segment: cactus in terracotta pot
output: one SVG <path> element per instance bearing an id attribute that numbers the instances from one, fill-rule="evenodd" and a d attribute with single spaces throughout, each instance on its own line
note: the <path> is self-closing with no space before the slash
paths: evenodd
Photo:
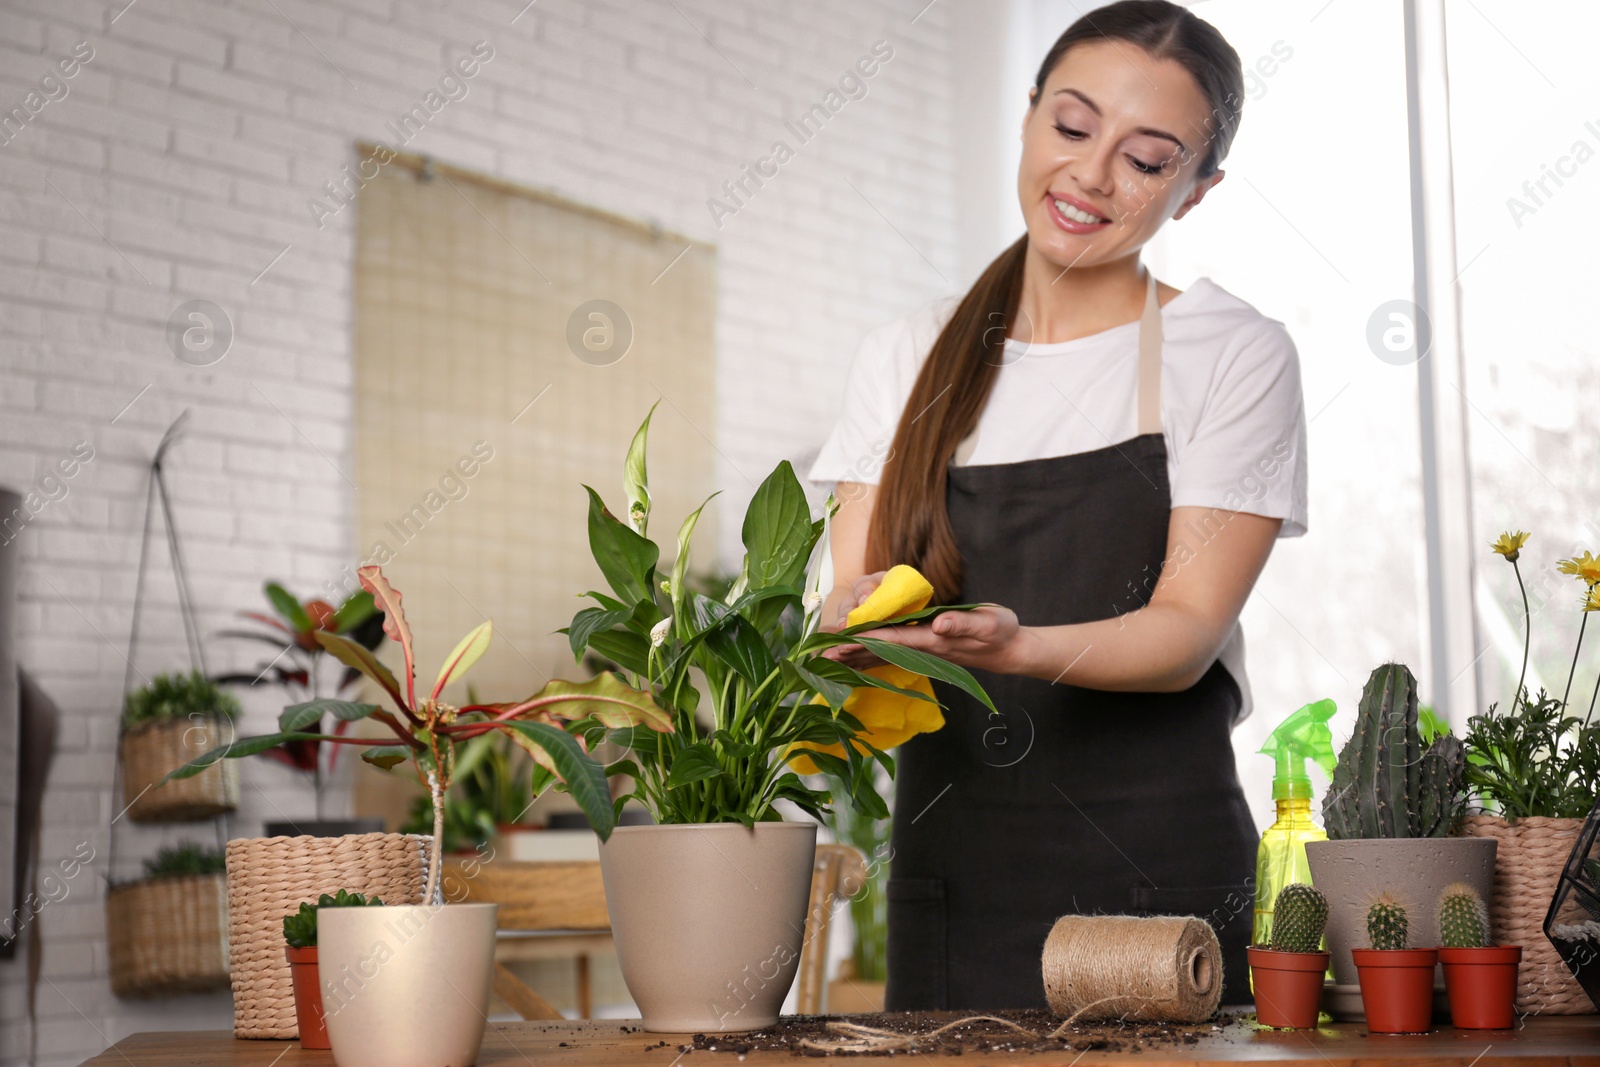
<path id="1" fill-rule="evenodd" d="M 1390 892 L 1385 891 L 1372 901 L 1368 909 L 1366 924 L 1369 939 L 1372 949 L 1383 951 L 1403 950 L 1409 948 L 1409 925 L 1407 911 L 1403 903 Z"/>
<path id="2" fill-rule="evenodd" d="M 1328 904 L 1322 893 L 1309 884 L 1296 883 L 1286 886 L 1276 899 L 1271 931 L 1270 946 L 1274 951 L 1310 953 L 1319 951 L 1328 914 Z"/>
<path id="3" fill-rule="evenodd" d="M 1438 920 L 1442 946 L 1448 948 L 1480 948 L 1489 945 L 1489 925 L 1487 909 L 1480 895 L 1470 886 L 1459 882 L 1446 887 L 1440 897 L 1438 907 Z"/>

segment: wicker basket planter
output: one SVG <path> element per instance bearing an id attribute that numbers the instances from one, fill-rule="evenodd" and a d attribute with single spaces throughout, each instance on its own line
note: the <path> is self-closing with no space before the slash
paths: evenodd
<path id="1" fill-rule="evenodd" d="M 299 1036 L 290 966 L 286 958 L 282 920 L 303 902 L 315 902 L 320 895 L 343 889 L 381 898 L 387 904 L 415 904 L 423 901 L 430 838 L 420 835 L 372 833 L 333 838 L 307 836 L 239 839 L 227 843 L 227 888 L 236 1038 L 283 1039 Z"/>
<path id="2" fill-rule="evenodd" d="M 157 878 L 110 888 L 106 898 L 110 981 L 113 992 L 120 997 L 146 997 L 220 990 L 229 986 L 228 897 L 223 874 Z"/>
<path id="3" fill-rule="evenodd" d="M 148 724 L 123 734 L 119 746 L 123 795 L 122 803 L 130 820 L 144 823 L 200 820 L 235 810 L 239 800 L 238 770 L 232 761 L 221 760 L 194 777 L 158 784 L 166 774 L 202 753 L 226 743 L 229 724 L 208 718 L 196 720 L 178 719 Z"/>
<path id="4" fill-rule="evenodd" d="M 1464 834 L 1497 839 L 1498 851 L 1490 909 L 1493 941 L 1497 945 L 1517 945 L 1524 950 L 1517 984 L 1516 1011 L 1549 1015 L 1592 1014 L 1596 1009 L 1541 929 L 1564 865 L 1573 847 L 1584 820 L 1525 816 L 1513 824 L 1498 816 L 1479 815 L 1464 819 Z"/>

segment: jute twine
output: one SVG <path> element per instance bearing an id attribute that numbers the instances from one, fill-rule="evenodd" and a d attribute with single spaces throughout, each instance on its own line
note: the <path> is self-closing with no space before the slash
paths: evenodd
<path id="1" fill-rule="evenodd" d="M 1498 840 L 1491 907 L 1492 936 L 1496 944 L 1521 946 L 1523 950 L 1515 1006 L 1519 1013 L 1566 1015 L 1595 1013 L 1596 1009 L 1542 930 L 1562 870 L 1584 821 L 1576 818 L 1524 817 L 1513 824 L 1498 816 L 1476 815 L 1464 819 L 1464 834 Z"/>
<path id="2" fill-rule="evenodd" d="M 315 902 L 321 894 L 346 890 L 380 897 L 385 904 L 415 904 L 423 902 L 430 836 L 372 833 L 330 838 L 308 836 L 240 839 L 228 843 L 226 855 L 229 910 L 229 941 L 236 1038 L 282 1039 L 298 1037 L 291 972 L 285 956 L 282 920 L 303 902 Z"/>
<path id="3" fill-rule="evenodd" d="M 829 1022 L 826 1028 L 842 1037 L 834 1043 L 802 1038 L 800 1046 L 830 1052 L 873 1052 L 915 1048 L 956 1027 L 979 1021 L 995 1022 L 1037 1040 L 1059 1038 L 1079 1021 L 1127 1019 L 1196 1023 L 1215 1014 L 1222 994 L 1221 948 L 1215 933 L 1207 923 L 1195 917 L 1069 916 L 1058 918 L 1045 942 L 1041 962 L 1046 999 L 1052 1011 L 1067 1018 L 1046 1034 L 994 1015 L 971 1015 L 922 1034 L 906 1034 L 844 1021 Z"/>

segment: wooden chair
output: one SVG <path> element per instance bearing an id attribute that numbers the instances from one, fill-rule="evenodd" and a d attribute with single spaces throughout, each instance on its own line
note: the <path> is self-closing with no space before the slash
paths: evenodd
<path id="1" fill-rule="evenodd" d="M 441 882 L 447 901 L 499 904 L 493 993 L 526 1020 L 562 1019 L 561 1013 L 507 968 L 505 963 L 550 958 L 574 958 L 577 966 L 577 1003 L 579 1018 L 589 1019 L 592 1009 L 588 962 L 591 954 L 613 949 L 599 862 L 523 862 L 498 859 L 486 863 L 469 860 L 445 860 Z M 819 1013 L 826 976 L 828 936 L 833 910 L 839 901 L 860 890 L 866 876 L 866 863 L 861 851 L 846 845 L 818 844 L 808 905 L 806 936 L 798 968 L 797 1011 L 802 1014 Z"/>

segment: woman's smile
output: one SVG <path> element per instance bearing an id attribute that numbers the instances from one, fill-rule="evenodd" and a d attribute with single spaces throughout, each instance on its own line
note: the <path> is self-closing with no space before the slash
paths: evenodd
<path id="1" fill-rule="evenodd" d="M 1063 229 L 1073 234 L 1085 234 L 1097 232 L 1111 224 L 1111 220 L 1093 211 L 1090 205 L 1076 198 L 1062 194 L 1050 194 L 1046 198 L 1052 220 Z"/>

